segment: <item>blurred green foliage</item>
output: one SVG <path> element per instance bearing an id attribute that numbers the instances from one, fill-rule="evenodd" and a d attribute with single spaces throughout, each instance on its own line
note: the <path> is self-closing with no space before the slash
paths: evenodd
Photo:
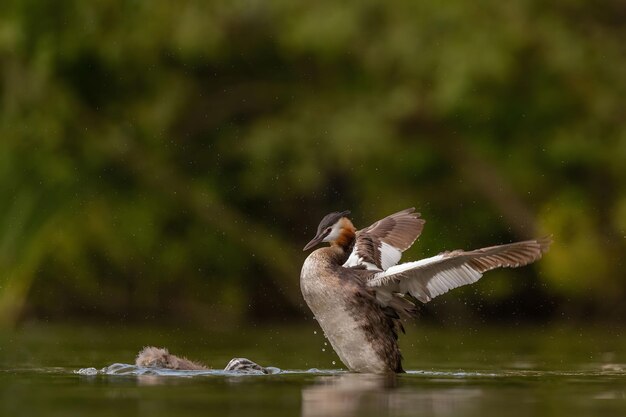
<path id="1" fill-rule="evenodd" d="M 476 286 L 435 301 L 425 312 L 442 317 L 608 318 L 626 318 L 624 267 L 626 248 L 626 11 L 623 2 L 539 1 L 361 2 L 219 1 L 201 2 L 4 0 L 0 8 L 0 318 L 7 325 L 25 316 L 47 319 L 169 320 L 216 326 L 244 320 L 298 316 L 304 309 L 299 293 L 299 268 L 305 256 L 300 250 L 326 212 L 350 207 L 360 227 L 396 210 L 415 205 L 427 220 L 426 232 L 405 258 L 414 258 L 447 249 L 479 247 L 535 235 L 555 234 L 555 245 L 542 262 L 524 270 L 494 272 Z"/>

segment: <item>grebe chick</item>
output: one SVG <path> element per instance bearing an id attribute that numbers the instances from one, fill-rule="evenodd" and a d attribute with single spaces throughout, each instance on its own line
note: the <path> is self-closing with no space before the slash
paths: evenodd
<path id="1" fill-rule="evenodd" d="M 179 357 L 169 353 L 168 349 L 149 346 L 142 349 L 138 354 L 136 358 L 135 364 L 139 367 L 160 368 L 176 370 L 210 370 L 210 368 L 200 363 L 188 359 L 184 357 Z M 261 372 L 266 374 L 270 373 L 269 370 L 245 358 L 233 358 L 227 365 L 223 371 L 247 373 L 256 373 Z"/>

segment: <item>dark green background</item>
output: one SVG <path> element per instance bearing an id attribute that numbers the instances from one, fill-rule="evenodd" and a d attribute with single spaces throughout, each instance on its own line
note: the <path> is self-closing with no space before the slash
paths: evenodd
<path id="1" fill-rule="evenodd" d="M 577 0 L 539 1 L 358 2 L 226 1 L 80 1 L 4 0 L 0 5 L 0 321 L 7 326 L 26 320 L 172 323 L 210 328 L 265 321 L 298 321 L 309 316 L 299 293 L 299 268 L 306 255 L 300 249 L 312 236 L 320 218 L 329 211 L 351 209 L 357 226 L 363 227 L 394 211 L 415 205 L 427 221 L 423 236 L 404 258 L 415 259 L 447 249 L 468 249 L 553 233 L 556 242 L 546 258 L 530 268 L 489 273 L 481 283 L 441 297 L 423 309 L 424 319 L 443 324 L 476 321 L 616 321 L 626 318 L 624 259 L 626 252 L 626 11 L 623 1 L 586 2 Z"/>

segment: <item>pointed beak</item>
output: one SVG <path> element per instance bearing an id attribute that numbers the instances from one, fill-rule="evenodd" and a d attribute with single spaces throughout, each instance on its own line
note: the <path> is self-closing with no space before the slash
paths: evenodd
<path id="1" fill-rule="evenodd" d="M 309 242 L 303 249 L 303 251 L 306 251 L 312 248 L 322 242 L 325 236 L 323 233 L 318 235 Z"/>

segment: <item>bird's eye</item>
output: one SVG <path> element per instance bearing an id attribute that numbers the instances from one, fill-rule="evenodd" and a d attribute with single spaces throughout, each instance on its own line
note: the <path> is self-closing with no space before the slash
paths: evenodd
<path id="1" fill-rule="evenodd" d="M 330 227 L 326 229 L 327 234 L 328 233 L 333 229 Z"/>

